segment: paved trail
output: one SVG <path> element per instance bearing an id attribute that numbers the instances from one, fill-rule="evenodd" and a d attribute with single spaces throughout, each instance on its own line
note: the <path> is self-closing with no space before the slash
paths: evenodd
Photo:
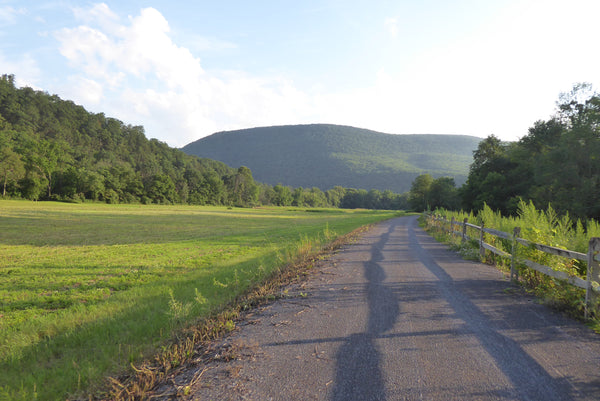
<path id="1" fill-rule="evenodd" d="M 419 228 L 413 216 L 382 223 L 324 263 L 303 288 L 292 289 L 291 293 L 307 295 L 287 298 L 261 309 L 214 350 L 218 360 L 194 369 L 203 370 L 187 399 L 194 400 L 517 400 L 600 400 L 600 337 L 582 325 L 552 312 L 515 288 L 493 267 L 463 260 L 432 239 Z M 223 361 L 234 355 L 238 360 Z"/>

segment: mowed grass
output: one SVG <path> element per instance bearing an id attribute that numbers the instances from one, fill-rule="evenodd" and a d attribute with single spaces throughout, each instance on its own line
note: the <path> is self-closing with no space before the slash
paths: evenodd
<path id="1" fill-rule="evenodd" d="M 229 209 L 221 207 L 77 204 L 0 201 L 0 399 L 21 400 L 59 400 L 88 397 L 106 384 L 106 377 L 121 374 L 131 365 L 153 356 L 180 330 L 215 312 L 292 260 L 300 253 L 318 249 L 333 239 L 364 225 L 392 217 L 398 213 L 385 211 L 310 210 L 293 208 Z"/>

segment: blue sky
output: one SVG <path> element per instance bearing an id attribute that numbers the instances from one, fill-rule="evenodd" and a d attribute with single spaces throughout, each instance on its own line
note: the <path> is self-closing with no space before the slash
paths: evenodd
<path id="1" fill-rule="evenodd" d="M 178 147 L 218 131 L 272 125 L 311 123 L 328 123 L 349 125 L 395 134 L 462 134 L 483 137 L 494 134 L 505 140 L 518 140 L 536 120 L 551 118 L 560 92 L 568 92 L 575 83 L 588 82 L 600 86 L 600 59 L 596 29 L 600 12 L 600 2 L 596 0 L 397 0 L 247 1 L 111 0 L 103 2 L 63 0 L 0 0 L 0 73 L 15 74 L 19 86 L 29 86 L 76 102 L 92 112 L 101 112 L 129 124 L 145 126 L 147 136 Z"/>

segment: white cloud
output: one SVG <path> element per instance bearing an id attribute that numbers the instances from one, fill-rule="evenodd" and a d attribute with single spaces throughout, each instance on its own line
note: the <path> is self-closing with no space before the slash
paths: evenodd
<path id="1" fill-rule="evenodd" d="M 372 85 L 331 93 L 326 90 L 326 83 L 305 91 L 298 88 L 293 81 L 281 76 L 258 76 L 239 71 L 217 71 L 205 70 L 197 54 L 207 51 L 234 49 L 237 44 L 196 36 L 181 38 L 187 47 L 175 42 L 169 23 L 160 12 L 152 8 L 144 8 L 136 15 L 121 19 L 105 3 L 74 11 L 80 25 L 54 33 L 60 44 L 60 51 L 73 69 L 66 91 L 72 99 L 129 123 L 144 125 L 148 134 L 177 147 L 217 131 L 267 125 L 325 122 L 343 124 L 402 134 L 421 133 L 487 135 L 492 133 L 511 141 L 523 136 L 536 119 L 547 119 L 552 112 L 559 92 L 568 90 L 574 82 L 587 81 L 597 84 L 600 67 L 600 54 L 590 44 L 595 36 L 595 12 L 590 12 L 588 0 L 557 1 L 551 0 L 514 3 L 471 36 L 459 36 L 452 40 L 440 37 L 419 49 L 416 57 L 403 59 L 401 67 L 383 64 Z M 393 38 L 411 27 L 400 25 L 398 18 L 386 18 L 382 25 Z M 398 41 L 389 41 L 391 55 L 404 51 Z"/>
<path id="2" fill-rule="evenodd" d="M 118 15 L 113 12 L 110 9 L 107 4 L 103 3 L 92 5 L 92 9 L 88 9 L 77 7 L 72 10 L 76 19 L 82 21 L 86 23 L 94 23 L 98 22 L 104 26 L 116 23 L 119 19 Z"/>
<path id="3" fill-rule="evenodd" d="M 19 72 L 15 76 L 15 83 L 18 87 L 27 86 L 36 89 L 40 89 L 36 84 L 39 80 L 41 72 L 35 59 L 28 53 L 25 54 L 17 60 L 9 60 L 3 56 L 2 52 L 0 52 L 0 70 L 3 73 Z"/>
<path id="4" fill-rule="evenodd" d="M 85 104 L 94 106 L 100 104 L 104 93 L 102 85 L 98 82 L 92 79 L 80 76 L 71 76 L 68 80 L 64 88 L 64 93 L 69 100 L 75 98 L 80 102 Z"/>
<path id="5" fill-rule="evenodd" d="M 388 32 L 391 36 L 395 38 L 397 37 L 399 32 L 398 19 L 394 17 L 390 17 L 385 19 L 384 24 L 385 27 Z"/>
<path id="6" fill-rule="evenodd" d="M 87 26 L 81 26 L 71 29 L 66 28 L 56 33 L 56 37 L 62 44 L 60 48 L 60 53 L 67 58 L 71 65 L 76 68 L 82 68 L 84 73 L 95 78 L 103 78 L 108 81 L 110 76 L 112 75 L 108 65 L 112 60 L 113 54 L 112 44 L 107 36 L 102 32 Z"/>
<path id="7" fill-rule="evenodd" d="M 26 13 L 26 10 L 22 8 L 20 9 L 16 9 L 10 6 L 0 6 L 0 25 L 12 25 L 17 23 L 17 19 L 18 15 L 22 15 Z"/>
<path id="8" fill-rule="evenodd" d="M 129 18 L 127 24 L 115 24 L 116 16 L 104 5 L 94 7 L 86 13 L 78 9 L 75 15 L 88 24 L 55 32 L 55 37 L 61 42 L 60 51 L 77 73 L 70 80 L 69 92 L 76 101 L 101 106 L 103 111 L 128 123 L 145 125 L 148 136 L 166 141 L 173 146 L 181 146 L 217 131 L 252 126 L 299 122 L 298 115 L 306 115 L 309 99 L 290 82 L 281 78 L 250 76 L 240 71 L 205 72 L 199 60 L 187 49 L 176 45 L 171 38 L 169 24 L 160 12 L 152 8 L 142 9 L 140 14 Z"/>

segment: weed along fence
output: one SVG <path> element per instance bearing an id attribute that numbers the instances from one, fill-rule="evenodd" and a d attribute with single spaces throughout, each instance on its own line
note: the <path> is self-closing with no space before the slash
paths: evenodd
<path id="1" fill-rule="evenodd" d="M 563 280 L 571 285 L 581 288 L 586 291 L 585 300 L 585 314 L 587 319 L 591 306 L 596 304 L 600 297 L 600 238 L 594 237 L 590 239 L 587 254 L 559 248 L 543 244 L 535 243 L 519 237 L 521 231 L 521 227 L 515 227 L 513 233 L 509 233 L 469 223 L 467 218 L 462 221 L 458 221 L 453 218 L 449 220 L 441 215 L 425 214 L 428 226 L 456 237 L 460 237 L 462 242 L 473 241 L 478 242 L 480 255 L 484 258 L 486 250 L 502 257 L 510 259 L 510 270 L 511 280 L 519 280 L 519 266 L 525 265 L 529 268 L 558 280 Z M 585 279 L 565 271 L 557 270 L 528 259 L 518 251 L 524 247 L 540 251 L 546 254 L 558 256 L 570 260 L 577 260 L 587 263 L 586 275 Z M 511 252 L 506 252 L 486 242 L 485 234 L 505 240 L 510 246 Z"/>

